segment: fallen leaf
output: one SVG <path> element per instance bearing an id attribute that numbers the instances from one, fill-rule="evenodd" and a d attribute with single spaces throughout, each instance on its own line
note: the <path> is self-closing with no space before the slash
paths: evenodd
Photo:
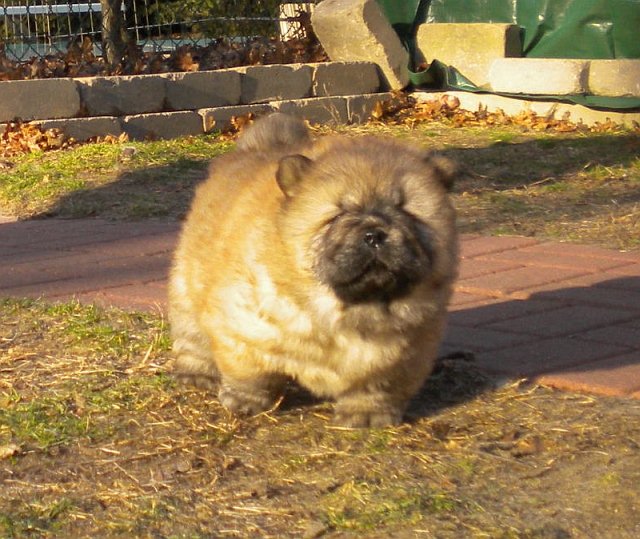
<path id="1" fill-rule="evenodd" d="M 20 447 L 15 444 L 8 444 L 0 447 L 0 460 L 6 459 L 12 457 L 16 455 L 20 452 Z"/>

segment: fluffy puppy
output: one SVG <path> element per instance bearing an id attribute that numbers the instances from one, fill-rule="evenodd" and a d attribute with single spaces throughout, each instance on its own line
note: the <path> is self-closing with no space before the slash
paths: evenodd
<path id="1" fill-rule="evenodd" d="M 237 150 L 214 160 L 208 180 L 199 187 L 184 226 L 174 260 L 170 282 L 170 319 L 177 377 L 201 387 L 218 390 L 220 402 L 235 413 L 252 414 L 271 408 L 291 377 L 318 396 L 335 399 L 335 422 L 351 427 L 380 426 L 399 424 L 409 401 L 432 370 L 445 321 L 446 309 L 457 267 L 456 217 L 448 195 L 456 169 L 451 162 L 401 142 L 377 137 L 330 137 L 312 143 L 303 122 L 280 113 L 256 122 L 239 142 Z"/>

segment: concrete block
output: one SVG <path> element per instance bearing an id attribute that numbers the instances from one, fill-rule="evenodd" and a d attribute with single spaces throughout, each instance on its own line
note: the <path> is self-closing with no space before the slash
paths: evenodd
<path id="1" fill-rule="evenodd" d="M 511 24 L 481 23 L 431 23 L 421 25 L 418 29 L 416 38 L 418 47 L 425 61 L 429 63 L 436 59 L 449 66 L 456 68 L 459 72 L 478 86 L 487 85 L 490 67 L 493 61 L 500 58 L 522 56 L 522 46 L 519 26 Z"/>
<path id="2" fill-rule="evenodd" d="M 83 109 L 87 116 L 120 116 L 163 111 L 166 92 L 166 82 L 165 77 L 158 75 L 139 75 L 137 76 L 97 77 L 78 79 Z"/>
<path id="3" fill-rule="evenodd" d="M 564 95 L 579 94 L 587 92 L 588 61 L 569 59 L 523 58 L 506 58 L 495 60 L 491 66 L 489 74 L 489 85 L 495 92 L 547 95 Z"/>
<path id="4" fill-rule="evenodd" d="M 235 68 L 241 75 L 241 104 L 250 104 L 266 102 L 275 100 L 298 99 L 311 96 L 312 86 L 312 69 L 309 65 L 299 64 L 289 65 L 264 65 Z"/>
<path id="5" fill-rule="evenodd" d="M 78 118 L 47 120 L 37 123 L 44 129 L 60 129 L 67 137 L 71 137 L 79 141 L 84 141 L 96 137 L 103 137 L 109 135 L 118 136 L 122 133 L 122 129 L 119 119 L 115 117 L 94 117 L 90 118 Z"/>
<path id="6" fill-rule="evenodd" d="M 375 0 L 323 0 L 316 8 L 311 18 L 314 30 L 330 59 L 334 61 L 367 61 L 377 63 L 385 77 L 384 88 L 401 89 L 409 84 L 409 54 L 402 45 L 396 33 Z"/>
<path id="7" fill-rule="evenodd" d="M 591 60 L 589 69 L 588 84 L 589 93 L 605 96 L 618 97 L 640 96 L 640 59 L 614 59 L 612 60 Z"/>
<path id="8" fill-rule="evenodd" d="M 345 97 L 321 97 L 307 99 L 273 102 L 271 103 L 277 111 L 300 117 L 308 121 L 312 124 L 327 124 L 334 125 L 348 123 L 347 102 Z"/>
<path id="9" fill-rule="evenodd" d="M 482 94 L 466 92 L 449 91 L 445 92 L 416 92 L 411 95 L 419 101 L 439 100 L 445 96 L 455 97 L 459 100 L 461 109 L 475 111 L 482 109 L 491 112 L 500 110 L 509 115 L 515 115 L 527 111 L 531 111 L 542 117 L 553 117 L 557 119 L 566 119 L 574 123 L 582 123 L 587 126 L 602 123 L 613 122 L 631 128 L 640 122 L 640 112 L 620 112 L 597 110 L 580 105 L 550 101 L 529 100 L 489 94 Z"/>
<path id="10" fill-rule="evenodd" d="M 80 113 L 80 99 L 76 82 L 72 79 L 37 79 L 35 80 L 5 81 L 0 82 L 0 123 L 17 119 L 26 120 L 74 117 Z"/>
<path id="11" fill-rule="evenodd" d="M 374 93 L 372 94 L 356 95 L 347 97 L 347 112 L 349 123 L 356 124 L 365 123 L 371 119 L 371 115 L 378 103 L 392 98 L 392 93 Z"/>
<path id="12" fill-rule="evenodd" d="M 178 111 L 150 114 L 145 114 L 128 116 L 121 118 L 122 129 L 132 140 L 159 139 L 169 139 L 192 135 L 198 135 L 203 133 L 203 125 L 202 118 L 197 112 L 187 111 Z"/>
<path id="13" fill-rule="evenodd" d="M 222 107 L 210 108 L 202 109 L 198 111 L 203 120 L 204 132 L 208 133 L 212 131 L 220 131 L 228 127 L 233 117 L 243 116 L 252 113 L 256 115 L 261 115 L 266 114 L 275 110 L 270 104 L 257 104 L 253 105 L 245 105 Z"/>
<path id="14" fill-rule="evenodd" d="M 167 76 L 166 93 L 166 108 L 173 110 L 192 110 L 210 107 L 219 107 L 240 104 L 241 90 L 241 75 L 235 70 L 219 70 L 217 71 L 208 71 L 184 73 L 172 73 Z"/>
<path id="15" fill-rule="evenodd" d="M 368 94 L 377 92 L 381 84 L 380 75 L 377 65 L 371 62 L 329 62 L 314 64 L 313 79 L 313 95 L 317 97 L 336 96 L 343 96 L 359 94 Z"/>

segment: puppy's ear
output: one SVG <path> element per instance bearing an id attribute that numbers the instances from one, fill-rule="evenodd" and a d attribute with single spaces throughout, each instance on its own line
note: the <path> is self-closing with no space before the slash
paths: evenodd
<path id="1" fill-rule="evenodd" d="M 434 168 L 438 178 L 449 193 L 453 188 L 455 180 L 460 176 L 461 170 L 458 164 L 448 158 L 435 154 L 430 153 L 425 157 L 425 161 Z"/>
<path id="2" fill-rule="evenodd" d="M 296 186 L 303 178 L 313 162 L 305 156 L 297 154 L 284 157 L 280 160 L 278 169 L 276 175 L 276 179 L 279 186 L 283 193 L 288 197 L 292 196 Z"/>

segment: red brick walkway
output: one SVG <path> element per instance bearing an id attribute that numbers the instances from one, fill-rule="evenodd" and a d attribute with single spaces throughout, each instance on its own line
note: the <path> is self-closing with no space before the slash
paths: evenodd
<path id="1" fill-rule="evenodd" d="M 483 369 L 500 376 L 531 378 L 551 386 L 601 394 L 640 397 L 640 252 L 622 253 L 596 248 L 513 237 L 501 238 L 466 236 L 462 238 L 462 266 L 443 351 L 469 350 Z M 44 220 L 0 224 L 0 297 L 40 297 L 63 299 L 75 296 L 82 300 L 131 309 L 165 310 L 166 276 L 178 229 L 178 224 L 160 222 L 114 223 L 97 220 Z"/>

